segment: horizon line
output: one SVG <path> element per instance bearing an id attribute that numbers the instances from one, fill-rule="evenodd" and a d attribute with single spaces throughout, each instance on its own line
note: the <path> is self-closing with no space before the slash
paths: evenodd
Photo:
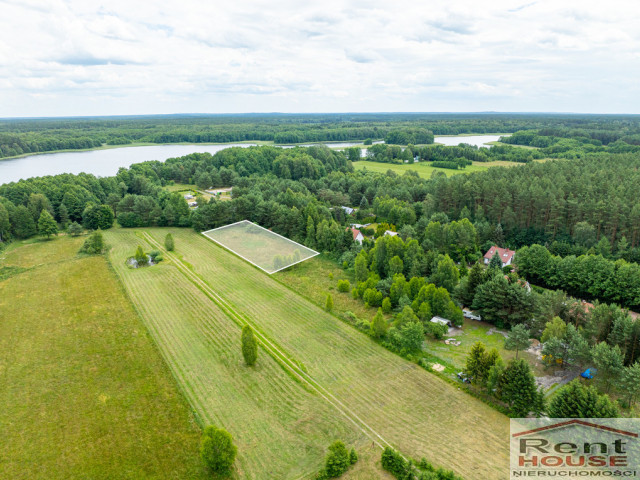
<path id="1" fill-rule="evenodd" d="M 106 114 L 84 115 L 36 116 L 14 116 L 0 117 L 0 121 L 23 120 L 79 119 L 102 118 L 129 118 L 152 117 L 185 117 L 189 116 L 212 117 L 234 116 L 238 117 L 247 116 L 298 116 L 305 115 L 309 116 L 332 115 L 361 115 L 365 116 L 372 115 L 543 115 L 558 116 L 562 115 L 575 116 L 640 116 L 640 113 L 615 113 L 555 111 L 498 111 L 484 110 L 482 111 L 379 111 L 373 112 L 355 111 L 333 112 L 246 112 L 239 113 L 227 112 L 216 113 L 208 112 L 152 113 L 128 114 Z"/>

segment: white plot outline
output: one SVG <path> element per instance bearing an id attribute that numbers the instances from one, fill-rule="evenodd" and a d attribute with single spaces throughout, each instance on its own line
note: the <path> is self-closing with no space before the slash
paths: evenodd
<path id="1" fill-rule="evenodd" d="M 312 258 L 320 254 L 320 253 L 279 234 L 250 221 L 245 219 L 240 221 L 205 231 L 201 232 L 205 237 L 231 252 L 246 261 L 268 274 L 270 275 Z M 255 263 L 242 255 L 229 246 L 224 244 L 208 235 L 208 233 L 234 226 L 241 224 L 249 224 L 259 228 L 271 235 L 277 236 L 293 244 L 313 253 L 313 254 L 278 269 L 270 271 Z"/>

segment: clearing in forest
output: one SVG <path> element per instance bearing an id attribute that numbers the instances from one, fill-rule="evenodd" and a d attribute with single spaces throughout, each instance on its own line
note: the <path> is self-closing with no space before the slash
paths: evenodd
<path id="1" fill-rule="evenodd" d="M 249 221 L 246 220 L 203 232 L 205 236 L 266 272 L 271 274 L 318 255 L 319 253 Z"/>

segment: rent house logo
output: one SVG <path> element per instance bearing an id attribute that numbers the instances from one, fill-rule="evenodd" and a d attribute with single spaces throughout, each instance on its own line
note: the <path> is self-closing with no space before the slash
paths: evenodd
<path id="1" fill-rule="evenodd" d="M 541 419 L 511 419 L 510 458 L 510 479 L 529 478 L 640 478 L 640 419 L 554 419 L 545 418 Z"/>

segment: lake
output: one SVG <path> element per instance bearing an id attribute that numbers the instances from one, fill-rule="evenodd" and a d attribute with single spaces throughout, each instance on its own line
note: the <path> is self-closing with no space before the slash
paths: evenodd
<path id="1" fill-rule="evenodd" d="M 120 167 L 127 168 L 133 164 L 151 160 L 163 161 L 169 158 L 183 156 L 192 153 L 208 152 L 213 154 L 221 150 L 232 147 L 248 147 L 255 144 L 220 144 L 216 145 L 196 144 L 185 144 L 181 145 L 160 145 L 112 148 L 100 150 L 73 152 L 65 152 L 33 155 L 12 159 L 0 159 L 0 184 L 12 182 L 32 177 L 71 173 L 75 174 L 84 172 L 99 176 L 114 176 Z M 460 143 L 468 143 L 481 146 L 486 142 L 498 140 L 500 136 L 494 135 L 478 136 L 436 137 L 435 142 L 450 145 L 456 145 Z M 345 148 L 353 146 L 363 146 L 361 142 L 327 143 L 330 148 Z M 292 148 L 292 146 L 283 146 L 283 148 Z"/>

